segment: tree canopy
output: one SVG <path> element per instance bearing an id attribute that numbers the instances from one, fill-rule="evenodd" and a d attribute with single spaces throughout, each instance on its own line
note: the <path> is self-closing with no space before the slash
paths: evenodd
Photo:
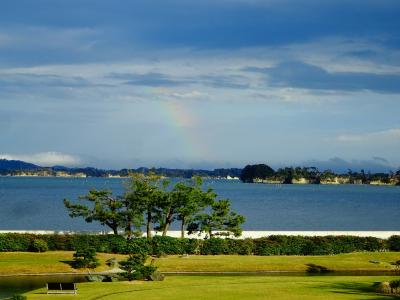
<path id="1" fill-rule="evenodd" d="M 265 179 L 268 177 L 273 176 L 275 172 L 272 168 L 267 165 L 263 164 L 257 164 L 255 165 L 247 165 L 242 171 L 240 177 L 240 179 L 244 182 L 252 183 L 256 179 Z"/>
<path id="2" fill-rule="evenodd" d="M 230 201 L 226 199 L 217 201 L 217 196 L 211 188 L 204 189 L 202 180 L 198 177 L 187 180 L 179 181 L 172 186 L 169 180 L 153 174 L 134 174 L 126 185 L 126 192 L 120 196 L 113 196 L 110 190 L 90 190 L 87 195 L 78 198 L 78 204 L 64 198 L 64 203 L 71 217 L 83 217 L 87 223 L 96 221 L 105 226 L 109 227 L 116 235 L 122 232 L 129 238 L 135 235 L 139 235 L 144 226 L 148 238 L 151 238 L 152 230 L 161 231 L 163 236 L 167 235 L 170 226 L 175 221 L 180 222 L 181 237 L 184 237 L 186 230 L 197 225 L 196 231 L 203 231 L 213 235 L 213 231 L 227 231 L 239 236 L 241 232 L 240 226 L 244 221 L 244 217 L 230 211 Z M 212 212 L 208 215 L 206 211 Z"/>

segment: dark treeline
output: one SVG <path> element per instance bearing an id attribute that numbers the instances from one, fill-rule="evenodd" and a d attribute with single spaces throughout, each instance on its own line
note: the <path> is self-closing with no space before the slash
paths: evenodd
<path id="1" fill-rule="evenodd" d="M 280 168 L 275 171 L 267 165 L 263 164 L 258 164 L 254 165 L 248 165 L 241 171 L 240 179 L 244 182 L 273 182 L 277 183 L 290 184 L 298 182 L 315 184 L 326 183 L 361 184 L 369 184 L 373 183 L 382 184 L 400 184 L 400 171 L 387 173 L 373 173 L 362 170 L 358 173 L 349 169 L 347 173 L 341 174 L 336 173 L 331 170 L 327 170 L 321 171 L 315 167 L 290 167 Z"/>
<path id="2" fill-rule="evenodd" d="M 27 251 L 59 250 L 72 251 L 89 245 L 98 252 L 129 254 L 131 249 L 141 249 L 152 255 L 161 255 L 166 254 L 170 255 L 185 254 L 217 255 L 224 254 L 255 255 L 265 256 L 272 255 L 325 255 L 366 251 L 400 251 L 400 236 L 393 236 L 386 240 L 373 237 L 339 236 L 317 236 L 313 237 L 297 236 L 274 236 L 252 239 L 224 239 L 220 238 L 200 239 L 178 238 L 158 236 L 148 239 L 140 237 L 129 240 L 119 235 L 99 235 L 61 234 L 43 235 L 8 233 L 0 235 L 0 252 Z M 40 250 L 36 245 L 41 244 Z"/>

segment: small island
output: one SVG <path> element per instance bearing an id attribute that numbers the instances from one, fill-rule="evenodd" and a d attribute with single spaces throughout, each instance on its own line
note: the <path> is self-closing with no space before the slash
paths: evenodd
<path id="1" fill-rule="evenodd" d="M 400 185 L 400 171 L 387 173 L 373 173 L 362 170 L 359 172 L 355 172 L 350 170 L 345 174 L 338 174 L 330 170 L 321 171 L 314 167 L 290 167 L 280 168 L 276 171 L 266 164 L 257 164 L 253 165 L 247 165 L 242 171 L 240 177 L 241 181 L 248 183 L 282 184 L 351 184 L 388 185 Z"/>

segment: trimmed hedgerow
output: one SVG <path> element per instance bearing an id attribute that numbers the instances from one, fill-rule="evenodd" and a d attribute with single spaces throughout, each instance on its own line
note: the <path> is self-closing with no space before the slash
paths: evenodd
<path id="1" fill-rule="evenodd" d="M 112 235 L 88 235 L 78 234 L 64 235 L 60 234 L 46 235 L 6 233 L 0 235 L 0 252 L 13 251 L 38 251 L 34 245 L 35 241 L 40 240 L 42 244 L 47 245 L 48 250 L 62 250 L 73 251 L 78 248 L 89 246 L 98 252 L 127 254 L 142 251 L 154 255 L 172 255 L 191 254 L 214 255 L 222 254 L 257 255 L 325 255 L 363 251 L 400 251 L 400 236 L 393 236 L 386 240 L 370 237 L 342 236 L 318 236 L 314 237 L 278 235 L 254 239 L 231 239 L 211 238 L 205 240 L 156 236 L 151 239 L 141 237 L 128 240 L 122 236 Z"/>

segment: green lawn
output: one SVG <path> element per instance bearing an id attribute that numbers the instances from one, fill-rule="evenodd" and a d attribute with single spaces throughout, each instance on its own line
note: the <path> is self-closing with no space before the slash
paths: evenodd
<path id="1" fill-rule="evenodd" d="M 164 282 L 146 282 L 84 283 L 78 284 L 79 292 L 78 296 L 64 295 L 46 295 L 44 289 L 35 290 L 27 292 L 28 299 L 88 299 L 164 299 L 216 299 L 220 300 L 229 299 L 321 299 L 325 300 L 334 299 L 398 299 L 375 294 L 372 286 L 374 282 L 379 282 L 399 277 L 369 276 L 330 276 L 174 276 L 167 276 Z M 324 256 L 239 256 L 231 255 L 209 256 L 200 256 L 192 255 L 187 257 L 173 256 L 154 259 L 161 272 L 194 272 L 277 271 L 305 271 L 308 264 L 316 264 L 335 271 L 358 270 L 394 270 L 390 263 L 400 259 L 400 253 L 389 252 L 357 253 Z M 0 274 L 63 272 L 77 272 L 65 262 L 72 259 L 73 252 L 58 251 L 42 253 L 0 253 Z M 114 257 L 122 259 L 126 256 L 109 254 L 98 254 L 104 266 L 95 270 L 100 271 L 108 269 L 104 264 L 105 260 Z M 9 294 L 13 291 L 0 291 L 0 297 Z M 369 261 L 380 261 L 373 264 Z"/>
<path id="2" fill-rule="evenodd" d="M 206 256 L 190 256 L 186 257 L 174 256 L 170 256 L 156 259 L 156 263 L 160 271 L 168 272 L 181 271 L 202 271 L 206 272 L 237 271 L 307 271 L 307 264 L 312 264 L 324 266 L 331 270 L 341 271 L 350 270 L 393 270 L 394 268 L 390 263 L 400 259 L 400 252 L 366 252 L 364 253 L 354 253 L 324 256 L 246 256 L 228 255 Z M 372 263 L 369 261 L 379 261 L 380 263 Z"/>
<path id="3" fill-rule="evenodd" d="M 325 256 L 242 256 L 232 255 L 202 256 L 192 255 L 187 257 L 173 256 L 155 259 L 156 264 L 161 272 L 177 272 L 181 271 L 192 272 L 206 272 L 263 271 L 305 271 L 307 268 L 307 264 L 313 264 L 320 265 L 332 270 L 342 271 L 349 270 L 394 270 L 390 263 L 400 259 L 400 252 L 366 252 L 364 253 L 355 253 Z M 19 252 L 0 252 L 0 274 L 16 274 L 56 272 L 78 272 L 65 263 L 72 259 L 73 252 L 61 251 L 50 251 L 43 253 Z M 105 260 L 114 257 L 124 260 L 124 256 L 112 254 L 100 254 L 98 255 L 103 265 L 94 271 L 102 271 L 108 269 L 104 264 Z M 381 263 L 375 264 L 369 261 L 378 261 Z"/>
<path id="4" fill-rule="evenodd" d="M 400 299 L 376 294 L 373 287 L 373 282 L 379 282 L 395 278 L 396 277 L 343 276 L 266 276 L 173 276 L 167 278 L 162 282 L 127 282 L 105 283 L 83 283 L 78 285 L 78 295 L 74 296 L 68 295 L 45 295 L 45 289 L 34 290 L 26 294 L 29 300 L 40 299 L 56 299 L 60 300 L 67 299 L 97 299 L 112 300 L 144 299 L 149 300 L 210 299 L 227 300 L 244 299 L 248 300 L 259 299 L 278 299 L 283 300 L 288 299 L 292 300 L 317 299 L 325 300 L 334 299 Z"/>
<path id="5" fill-rule="evenodd" d="M 50 251 L 42 253 L 22 252 L 0 252 L 0 275 L 20 274 L 39 273 L 78 272 L 80 272 L 72 268 L 68 263 L 68 262 L 72 260 L 74 252 L 68 251 Z M 124 256 L 120 255 L 98 253 L 98 257 L 100 260 L 102 265 L 94 271 L 103 271 L 109 269 L 105 264 L 106 260 L 112 257 L 116 257 L 123 260 Z"/>

